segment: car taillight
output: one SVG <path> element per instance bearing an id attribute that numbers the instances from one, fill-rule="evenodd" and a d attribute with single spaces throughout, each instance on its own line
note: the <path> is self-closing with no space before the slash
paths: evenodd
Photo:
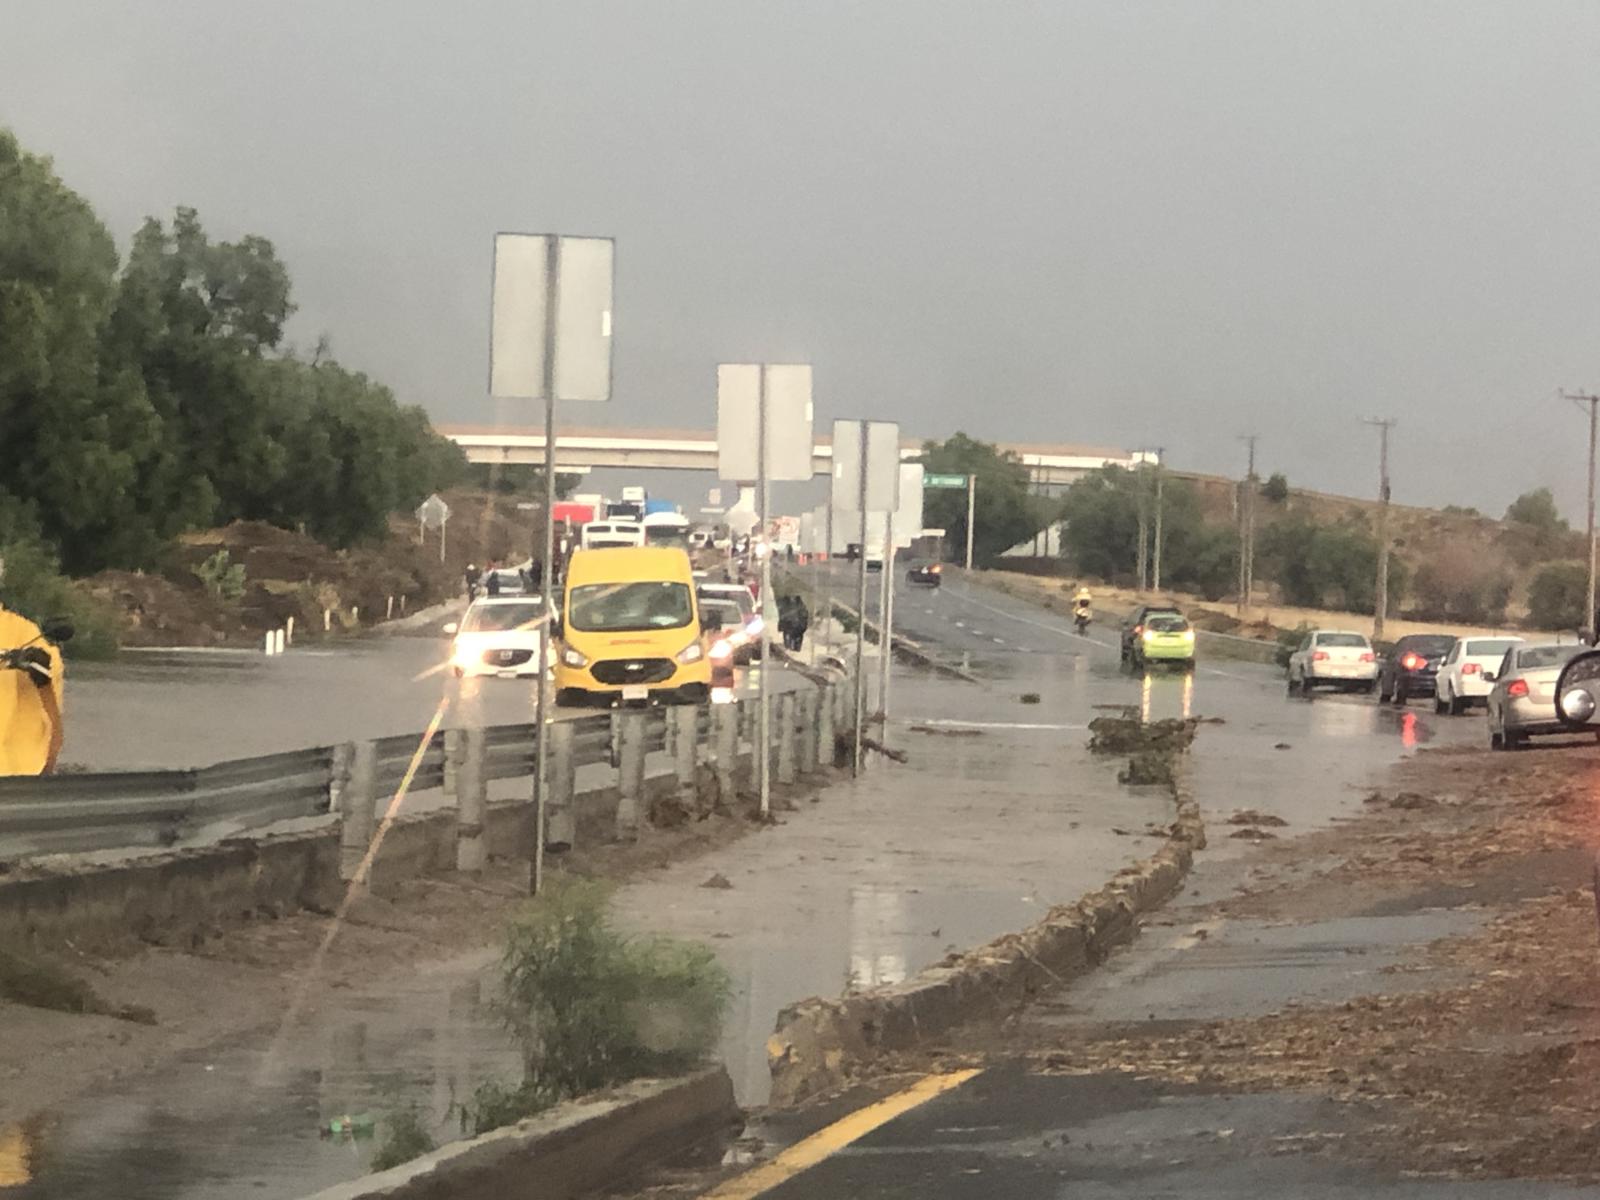
<path id="1" fill-rule="evenodd" d="M 1141 635 L 1143 632 L 1143 628 L 1142 624 L 1134 626 L 1132 633 L 1136 635 Z"/>
<path id="2" fill-rule="evenodd" d="M 1529 695 L 1529 686 L 1526 680 L 1518 679 L 1511 682 L 1507 688 L 1507 696 L 1513 698 L 1520 698 Z"/>
<path id="3" fill-rule="evenodd" d="M 930 567 L 930 573 L 936 575 L 942 573 L 942 565 L 936 564 Z"/>
<path id="4" fill-rule="evenodd" d="M 1311 658 L 1313 662 L 1325 661 L 1329 659 L 1328 653 L 1319 650 L 1312 653 Z"/>
<path id="5" fill-rule="evenodd" d="M 1423 664 L 1424 660 L 1415 654 L 1407 652 L 1401 659 L 1401 666 L 1408 671 L 1415 670 Z M 1363 661 L 1368 661 L 1372 655 L 1363 655 Z"/>
<path id="6" fill-rule="evenodd" d="M 1360 661 L 1364 663 L 1370 663 L 1375 661 L 1375 654 L 1370 651 L 1364 652 L 1360 655 Z"/>
<path id="7" fill-rule="evenodd" d="M 1468 662 L 1462 665 L 1461 670 L 1462 676 L 1480 674 L 1480 665 L 1476 663 Z"/>

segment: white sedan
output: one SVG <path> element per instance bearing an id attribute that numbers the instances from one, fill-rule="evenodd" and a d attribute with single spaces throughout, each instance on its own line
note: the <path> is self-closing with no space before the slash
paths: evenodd
<path id="1" fill-rule="evenodd" d="M 544 613 L 542 598 L 535 596 L 479 597 L 470 605 L 459 624 L 453 622 L 444 626 L 445 632 L 454 635 L 450 661 L 456 677 L 481 676 L 508 678 L 538 677 L 537 661 Z M 553 647 L 546 665 L 553 665 Z"/>
<path id="2" fill-rule="evenodd" d="M 1336 630 L 1315 630 L 1307 634 L 1290 656 L 1288 663 L 1288 691 L 1309 696 L 1318 685 L 1371 693 L 1376 686 L 1379 669 L 1373 649 L 1367 637 L 1359 633 Z"/>
<path id="3" fill-rule="evenodd" d="M 1457 639 L 1438 671 L 1435 696 L 1435 711 L 1441 714 L 1459 715 L 1471 704 L 1486 705 L 1492 686 L 1491 679 L 1508 650 L 1525 643 L 1521 637 L 1465 637 Z"/>

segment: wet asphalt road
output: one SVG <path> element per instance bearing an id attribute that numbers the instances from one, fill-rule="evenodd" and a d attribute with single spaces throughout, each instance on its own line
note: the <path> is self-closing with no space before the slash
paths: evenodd
<path id="1" fill-rule="evenodd" d="M 1422 1179 L 1350 1161 L 1336 1152 L 1384 1113 L 1301 1094 L 1239 1095 L 1112 1074 L 1041 1074 L 1001 1061 L 965 1084 L 882 1126 L 762 1196 L 778 1200 L 832 1200 L 837 1197 L 1042 1200 L 1167 1197 L 1208 1200 L 1253 1196 L 1339 1200 L 1376 1196 L 1406 1200 L 1564 1198 L 1592 1194 L 1586 1189 L 1531 1182 Z M 1219 819 L 1244 806 L 1284 817 L 1288 836 L 1352 814 L 1384 766 L 1424 744 L 1479 743 L 1482 717 L 1440 718 L 1419 704 L 1398 711 L 1363 697 L 1320 695 L 1312 701 L 1286 699 L 1281 673 L 1265 666 L 1202 660 L 1194 675 L 1124 673 L 1118 666 L 1113 623 L 1092 627 L 1089 645 L 1061 619 L 955 578 L 936 593 L 899 587 L 895 624 L 934 652 L 986 678 L 997 712 L 1013 713 L 1012 692 L 1040 691 L 1039 721 L 1060 713 L 1061 691 L 1075 676 L 1093 679 L 1095 702 L 1135 704 L 1149 717 L 1197 715 L 1224 719 L 1201 729 L 1192 754 L 1194 785 L 1213 835 L 1192 883 L 1209 894 L 1248 868 L 1249 843 L 1219 836 Z M 1471 913 L 1370 913 L 1290 928 L 1221 922 L 1208 941 L 1152 931 L 1101 969 L 1046 1003 L 1065 1023 L 1127 1020 L 1130 1014 L 1181 1020 L 1263 1012 L 1293 999 L 1316 1003 L 1407 984 L 1377 975 L 1388 964 L 1405 961 L 1415 945 L 1471 927 Z M 792 1142 L 870 1096 L 841 1101 L 836 1112 L 772 1115 L 754 1131 L 777 1147 Z"/>

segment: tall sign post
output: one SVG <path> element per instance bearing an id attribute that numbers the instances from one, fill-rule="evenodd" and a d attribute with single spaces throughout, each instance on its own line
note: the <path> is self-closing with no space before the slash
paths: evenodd
<path id="1" fill-rule="evenodd" d="M 603 238 L 501 232 L 494 237 L 489 391 L 496 398 L 544 401 L 544 531 L 541 576 L 543 603 L 537 689 L 534 789 L 535 829 L 526 887 L 534 895 L 543 888 L 543 860 L 547 838 L 553 849 L 572 845 L 575 813 L 561 812 L 548 830 L 546 821 L 548 734 L 554 709 L 549 670 L 556 607 L 554 533 L 556 439 L 554 422 L 556 401 L 603 402 L 611 397 L 614 240 Z"/>
<path id="2" fill-rule="evenodd" d="M 973 530 L 976 478 L 974 474 L 939 473 L 927 472 L 922 476 L 921 487 L 925 489 L 944 490 L 966 489 L 967 513 L 965 536 L 965 567 L 969 572 L 972 568 L 973 550 Z"/>
<path id="3" fill-rule="evenodd" d="M 857 610 L 859 617 L 856 635 L 853 775 L 859 775 L 862 763 L 862 745 L 866 715 L 866 682 L 864 674 L 864 647 L 867 612 L 867 561 L 870 551 L 868 513 L 891 514 L 897 506 L 899 479 L 899 424 L 887 422 L 835 420 L 833 430 L 833 462 L 832 507 L 836 513 L 854 514 L 859 523 L 857 574 Z M 888 644 L 883 642 L 883 651 L 888 654 Z"/>
<path id="4" fill-rule="evenodd" d="M 441 563 L 445 562 L 447 523 L 451 511 L 448 505 L 441 497 L 434 493 L 422 502 L 416 512 L 425 545 L 425 531 L 429 528 L 437 528 L 440 534 L 439 555 Z"/>
<path id="5" fill-rule="evenodd" d="M 923 526 L 923 492 L 925 473 L 922 464 L 897 462 L 896 507 L 886 515 L 883 570 L 881 575 L 882 611 L 880 644 L 882 651 L 879 707 L 883 717 L 882 736 L 884 743 L 888 743 L 892 667 L 895 570 L 896 551 L 903 546 L 909 549 Z"/>
<path id="6" fill-rule="evenodd" d="M 761 819 L 770 816 L 771 753 L 770 634 L 779 625 L 771 575 L 772 554 L 770 488 L 771 481 L 804 481 L 812 476 L 812 431 L 811 366 L 803 364 L 719 364 L 717 380 L 718 444 L 718 476 L 732 480 L 756 480 L 758 520 L 751 548 L 759 555 L 763 648 L 759 681 L 759 750 L 756 756 Z"/>

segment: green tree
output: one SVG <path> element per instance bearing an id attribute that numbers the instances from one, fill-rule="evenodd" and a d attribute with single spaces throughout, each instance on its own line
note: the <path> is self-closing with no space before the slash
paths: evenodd
<path id="1" fill-rule="evenodd" d="M 942 443 L 926 442 L 921 460 L 928 472 L 975 475 L 974 558 L 977 565 L 988 565 L 1007 550 L 1034 536 L 1048 521 L 1047 507 L 1029 491 L 1030 483 L 1027 469 L 1014 455 L 959 432 Z M 946 530 L 949 545 L 965 547 L 967 494 L 960 490 L 929 490 L 925 497 L 925 525 Z"/>
<path id="2" fill-rule="evenodd" d="M 1415 613 L 1422 618 L 1496 624 L 1503 620 L 1512 589 L 1512 578 L 1495 560 L 1484 555 L 1475 540 L 1461 537 L 1451 539 L 1438 547 L 1418 565 L 1412 589 Z"/>
<path id="3" fill-rule="evenodd" d="M 1355 612 L 1372 612 L 1375 605 L 1377 543 L 1370 530 L 1358 519 L 1324 526 L 1303 515 L 1294 515 L 1269 525 L 1262 533 L 1258 560 L 1265 575 L 1275 580 L 1287 603 L 1306 607 L 1331 608 Z M 1410 573 L 1404 560 L 1390 552 L 1388 591 L 1392 611 L 1398 598 L 1406 593 Z"/>
<path id="4" fill-rule="evenodd" d="M 1261 485 L 1260 493 L 1263 498 L 1275 504 L 1283 504 L 1289 497 L 1289 486 L 1286 476 L 1281 473 L 1274 473 Z"/>
<path id="5" fill-rule="evenodd" d="M 1511 527 L 1502 542 L 1515 561 L 1522 566 L 1560 556 L 1564 551 L 1569 552 L 1570 532 L 1568 524 L 1560 515 L 1550 488 L 1539 488 L 1520 495 L 1506 510 L 1504 521 Z"/>
<path id="6" fill-rule="evenodd" d="M 1554 562 L 1543 566 L 1533 577 L 1528 593 L 1529 625 L 1541 630 L 1574 630 L 1588 626 L 1589 620 L 1584 611 L 1587 595 L 1587 565 L 1577 562 Z"/>

